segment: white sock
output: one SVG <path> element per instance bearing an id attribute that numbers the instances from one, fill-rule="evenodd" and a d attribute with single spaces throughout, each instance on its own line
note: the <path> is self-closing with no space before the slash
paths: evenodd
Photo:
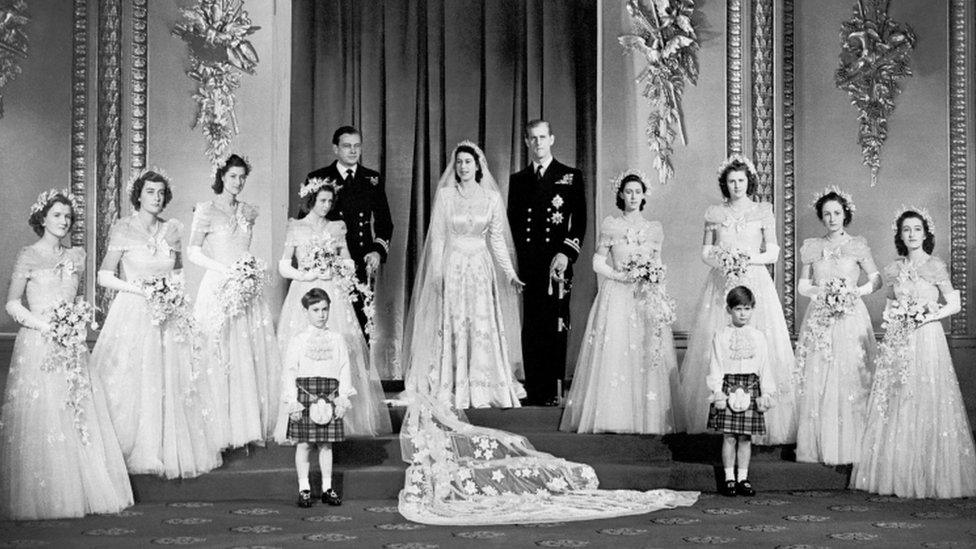
<path id="1" fill-rule="evenodd" d="M 734 473 L 734 467 L 726 467 L 725 470 L 725 481 L 734 480 L 735 480 Z"/>
<path id="2" fill-rule="evenodd" d="M 310 490 L 309 473 L 310 469 L 309 456 L 309 445 L 306 443 L 298 443 L 296 446 L 295 463 L 298 479 L 299 491 Z"/>
<path id="3" fill-rule="evenodd" d="M 739 482 L 740 482 L 744 481 L 748 479 L 748 469 L 746 468 L 739 468 L 738 471 L 738 476 L 737 478 Z"/>
<path id="4" fill-rule="evenodd" d="M 324 492 L 332 487 L 332 462 L 333 460 L 331 443 L 320 444 L 319 453 L 319 462 L 322 478 L 322 491 Z"/>

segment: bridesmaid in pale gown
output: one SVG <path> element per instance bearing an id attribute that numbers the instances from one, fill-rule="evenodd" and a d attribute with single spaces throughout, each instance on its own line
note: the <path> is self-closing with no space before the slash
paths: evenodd
<path id="1" fill-rule="evenodd" d="M 677 417 L 680 431 L 691 433 L 705 433 L 709 406 L 709 392 L 704 381 L 708 372 L 714 332 L 729 325 L 730 319 L 725 307 L 725 295 L 732 286 L 745 285 L 753 292 L 756 302 L 751 325 L 764 333 L 768 346 L 771 369 L 777 391 L 772 397 L 776 405 L 765 414 L 767 434 L 753 439 L 753 443 L 763 445 L 795 443 L 797 423 L 792 379 L 795 359 L 779 297 L 766 266 L 778 262 L 779 248 L 776 238 L 775 218 L 770 203 L 755 202 L 753 197 L 759 185 L 753 162 L 738 154 L 733 154 L 720 167 L 718 182 L 725 201 L 720 205 L 710 206 L 705 214 L 702 260 L 711 267 L 698 306 L 686 353 L 680 366 L 680 395 Z M 743 254 L 746 258 L 745 275 L 728 278 L 720 260 L 723 254 Z"/>
<path id="2" fill-rule="evenodd" d="M 212 394 L 216 431 L 224 436 L 216 442 L 222 447 L 237 447 L 271 438 L 277 415 L 278 387 L 281 365 L 271 312 L 264 294 L 253 297 L 244 310 L 230 316 L 221 303 L 221 287 L 227 278 L 229 265 L 248 256 L 258 212 L 256 207 L 238 199 L 252 167 L 241 157 L 233 153 L 217 167 L 212 187 L 216 195 L 213 200 L 199 203 L 195 207 L 187 256 L 189 261 L 206 269 L 198 291 L 194 309 L 195 316 L 207 336 L 204 352 Z"/>
<path id="3" fill-rule="evenodd" d="M 344 417 L 345 435 L 350 436 L 377 436 L 392 432 L 390 419 L 377 369 L 369 364 L 369 350 L 346 289 L 328 272 L 322 272 L 316 265 L 316 255 L 332 257 L 337 261 L 352 265 L 346 242 L 346 224 L 342 221 L 329 221 L 325 218 L 333 206 L 336 190 L 327 179 L 313 178 L 303 185 L 299 193 L 302 209 L 298 219 L 289 219 L 282 257 L 278 263 L 279 274 L 291 281 L 281 312 L 277 330 L 278 344 L 282 356 L 286 356 L 289 341 L 308 327 L 308 316 L 300 300 L 311 288 L 321 288 L 330 295 L 331 309 L 327 324 L 329 329 L 342 335 L 350 352 L 350 374 L 352 386 L 356 393 L 353 405 Z M 287 410 L 281 409 L 278 414 L 274 438 L 279 442 L 286 442 L 284 435 L 288 420 Z"/>
<path id="4" fill-rule="evenodd" d="M 29 224 L 41 238 L 34 244 L 23 248 L 16 259 L 5 310 L 22 326 L 15 340 L 0 421 L 0 518 L 27 520 L 80 517 L 92 513 L 116 513 L 134 503 L 125 463 L 108 412 L 100 380 L 89 372 L 89 356 L 84 342 L 77 345 L 69 362 L 52 365 L 48 359 L 53 346 L 45 337 L 52 327 L 47 312 L 59 302 L 74 302 L 85 266 L 85 252 L 81 247 L 65 248 L 61 243 L 73 225 L 76 198 L 68 192 L 52 190 L 41 194 L 31 209 Z"/>
<path id="5" fill-rule="evenodd" d="M 859 450 L 874 365 L 876 345 L 870 316 L 861 298 L 881 288 L 880 276 L 865 239 L 845 232 L 853 218 L 854 204 L 849 195 L 832 186 L 819 195 L 814 205 L 818 216 L 827 231 L 825 236 L 805 240 L 800 250 L 801 268 L 798 293 L 811 298 L 801 327 L 796 350 L 796 389 L 798 406 L 797 461 L 818 462 L 833 465 L 852 463 Z M 858 296 L 851 309 L 839 315 L 829 310 L 825 286 L 842 281 Z M 862 271 L 867 279 L 858 287 Z"/>
<path id="6" fill-rule="evenodd" d="M 129 184 L 127 191 L 135 212 L 116 221 L 110 231 L 107 251 L 98 274 L 98 283 L 105 288 L 117 291 L 92 354 L 92 368 L 104 381 L 110 413 L 130 473 L 159 475 L 168 478 L 191 478 L 207 472 L 221 465 L 220 444 L 212 417 L 210 391 L 200 358 L 189 304 L 185 304 L 164 319 L 155 316 L 143 286 L 144 281 L 162 280 L 175 289 L 182 284 L 181 242 L 182 224 L 176 219 L 164 220 L 159 216 L 173 196 L 169 180 L 157 171 L 147 170 Z"/>
<path id="7" fill-rule="evenodd" d="M 629 277 L 624 265 L 637 255 L 659 265 L 664 234 L 661 223 L 645 219 L 641 213 L 646 202 L 646 185 L 639 173 L 630 172 L 615 181 L 616 202 L 623 215 L 605 217 L 601 225 L 599 241 L 593 259 L 593 270 L 601 276 L 598 294 L 591 309 L 560 429 L 585 433 L 613 432 L 618 433 L 663 434 L 673 432 L 672 394 L 677 388 L 677 362 L 670 322 L 673 318 L 673 307 L 663 284 L 648 286 Z"/>
<path id="8" fill-rule="evenodd" d="M 865 432 L 851 475 L 851 487 L 880 494 L 914 498 L 955 498 L 976 496 L 976 451 L 966 410 L 941 320 L 961 311 L 960 292 L 952 286 L 945 263 L 931 254 L 934 247 L 933 222 L 926 210 L 912 207 L 903 211 L 894 222 L 895 244 L 900 258 L 884 269 L 888 295 L 885 338 L 879 348 L 877 367 L 869 401 Z M 920 324 L 902 325 L 890 318 L 893 310 L 913 302 L 926 308 Z"/>

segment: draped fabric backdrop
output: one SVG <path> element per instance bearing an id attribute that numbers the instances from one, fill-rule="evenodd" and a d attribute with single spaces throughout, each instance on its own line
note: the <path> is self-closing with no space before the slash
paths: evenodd
<path id="1" fill-rule="evenodd" d="M 306 173 L 333 161 L 331 133 L 342 124 L 353 124 L 363 132 L 363 164 L 382 172 L 395 226 L 388 262 L 383 267 L 378 285 L 377 306 L 378 334 L 373 345 L 372 362 L 385 380 L 403 378 L 400 358 L 403 323 L 439 177 L 456 142 L 469 138 L 484 149 L 493 174 L 506 194 L 509 175 L 528 163 L 521 132 L 526 120 L 542 117 L 550 121 L 555 137 L 554 156 L 581 169 L 588 183 L 589 206 L 592 210 L 595 164 L 597 2 L 593 0 L 395 0 L 368 2 L 352 0 L 295 0 L 293 7 L 293 36 L 290 166 L 291 212 L 297 213 L 297 191 Z M 576 275 L 573 302 L 573 324 L 568 361 L 573 369 L 588 310 L 595 292 L 595 279 L 589 264 L 596 221 L 591 221 Z"/>

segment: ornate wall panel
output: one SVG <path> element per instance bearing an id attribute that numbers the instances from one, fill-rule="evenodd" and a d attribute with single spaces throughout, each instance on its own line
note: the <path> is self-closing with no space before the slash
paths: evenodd
<path id="1" fill-rule="evenodd" d="M 133 13 L 132 17 L 131 94 L 131 121 L 130 168 L 133 173 L 143 171 L 146 167 L 147 91 L 147 78 L 148 74 L 147 53 L 148 47 L 147 30 L 148 5 L 147 0 L 132 0 Z"/>
<path id="2" fill-rule="evenodd" d="M 948 84 L 949 130 L 950 265 L 953 286 L 961 292 L 962 311 L 951 318 L 951 332 L 955 335 L 965 335 L 969 334 L 968 309 L 968 252 L 967 245 L 969 220 L 967 202 L 967 184 L 969 177 L 969 139 L 968 120 L 971 114 L 967 110 L 967 103 L 971 82 L 968 67 L 972 53 L 970 20 L 973 15 L 969 0 L 950 0 L 949 5 L 949 80 Z"/>
<path id="3" fill-rule="evenodd" d="M 751 7 L 752 22 L 751 31 L 751 59 L 752 63 L 751 74 L 752 91 L 751 98 L 751 111 L 752 155 L 758 174 L 759 183 L 758 194 L 760 201 L 772 202 L 773 194 L 774 145 L 773 90 L 773 32 L 773 0 L 752 0 Z"/>
<path id="4" fill-rule="evenodd" d="M 788 328 L 792 334 L 796 334 L 797 327 L 796 316 L 795 272 L 796 260 L 796 226 L 794 136 L 794 0 L 783 0 L 782 13 L 782 60 L 781 108 L 782 172 L 782 212 L 783 234 L 782 248 L 784 261 L 783 280 L 783 306 Z"/>
<path id="5" fill-rule="evenodd" d="M 727 63 L 726 67 L 727 143 L 727 154 L 743 152 L 743 130 L 742 107 L 743 99 L 742 48 L 742 0 L 728 0 L 727 9 L 727 38 L 726 47 Z"/>
<path id="6" fill-rule="evenodd" d="M 112 221 L 118 217 L 120 212 L 121 160 L 121 86 L 121 52 L 122 42 L 121 13 L 122 9 L 121 0 L 99 0 L 98 29 L 98 107 L 97 166 L 98 170 L 96 200 L 97 207 L 96 264 L 100 263 L 105 254 L 109 231 Z M 96 305 L 107 312 L 110 298 L 104 289 L 98 288 L 96 292 Z"/>
<path id="7" fill-rule="evenodd" d="M 71 142 L 70 190 L 87 205 L 86 185 L 88 113 L 88 17 L 88 0 L 73 0 L 72 59 Z M 82 207 L 80 211 L 74 212 L 74 222 L 72 227 L 71 242 L 72 246 L 84 246 L 86 242 L 86 208 Z"/>

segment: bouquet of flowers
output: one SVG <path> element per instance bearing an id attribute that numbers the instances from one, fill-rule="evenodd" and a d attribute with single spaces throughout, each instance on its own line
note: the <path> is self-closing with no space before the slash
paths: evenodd
<path id="1" fill-rule="evenodd" d="M 818 297 L 819 307 L 822 314 L 832 319 L 840 318 L 852 311 L 858 300 L 859 296 L 855 288 L 848 283 L 846 279 L 840 278 L 831 278 L 821 288 L 821 292 Z"/>
<path id="2" fill-rule="evenodd" d="M 925 322 L 927 315 L 938 311 L 938 303 L 920 301 L 917 297 L 908 295 L 891 302 L 882 315 L 882 326 L 885 331 L 884 337 L 878 347 L 875 380 L 872 390 L 883 417 L 886 417 L 889 389 L 897 384 L 908 384 L 910 376 L 911 354 L 914 352 L 909 338 L 915 330 Z"/>
<path id="3" fill-rule="evenodd" d="M 658 261 L 642 253 L 634 253 L 628 259 L 623 266 L 628 278 L 642 285 L 659 285 L 664 283 L 666 274 L 666 267 Z"/>
<path id="4" fill-rule="evenodd" d="M 229 273 L 219 289 L 219 300 L 223 309 L 223 317 L 228 318 L 236 317 L 243 313 L 253 300 L 261 295 L 265 286 L 269 280 L 266 263 L 250 254 L 246 254 L 229 266 Z"/>
<path id="5" fill-rule="evenodd" d="M 85 357 L 87 332 L 89 326 L 96 330 L 95 309 L 90 303 L 80 299 L 73 301 L 61 300 L 46 312 L 46 319 L 51 327 L 42 334 L 48 347 L 42 367 L 45 371 L 65 370 L 68 387 L 65 405 L 74 412 L 74 424 L 80 435 L 83 444 L 88 444 L 89 437 L 83 404 L 89 393 L 91 385 Z"/>
<path id="6" fill-rule="evenodd" d="M 723 271 L 726 281 L 726 286 L 730 288 L 738 284 L 741 279 L 744 278 L 747 273 L 750 260 L 750 255 L 744 251 L 735 248 L 729 249 L 717 247 L 714 252 L 716 258 Z"/>
<path id="7" fill-rule="evenodd" d="M 174 322 L 180 335 L 181 339 L 191 335 L 195 329 L 195 323 L 190 310 L 190 301 L 185 292 L 185 281 L 182 275 L 171 273 L 164 273 L 140 279 L 138 283 L 142 289 L 150 309 L 151 321 L 154 326 L 160 326 L 168 322 Z"/>
<path id="8" fill-rule="evenodd" d="M 629 280 L 635 281 L 637 285 L 635 292 L 640 296 L 640 302 L 644 309 L 658 326 L 671 325 L 676 319 L 675 311 L 676 307 L 675 301 L 666 294 L 666 267 L 657 259 L 639 252 L 631 255 L 624 264 L 623 268 Z"/>
<path id="9" fill-rule="evenodd" d="M 328 236 L 327 238 L 320 238 L 312 241 L 311 252 L 312 261 L 309 270 L 335 282 L 347 295 L 351 302 L 361 301 L 367 321 L 364 328 L 367 334 L 371 336 L 374 332 L 375 326 L 374 318 L 375 314 L 374 293 L 368 284 L 360 282 L 356 275 L 355 263 L 351 260 L 344 258 L 339 254 L 332 238 Z"/>

